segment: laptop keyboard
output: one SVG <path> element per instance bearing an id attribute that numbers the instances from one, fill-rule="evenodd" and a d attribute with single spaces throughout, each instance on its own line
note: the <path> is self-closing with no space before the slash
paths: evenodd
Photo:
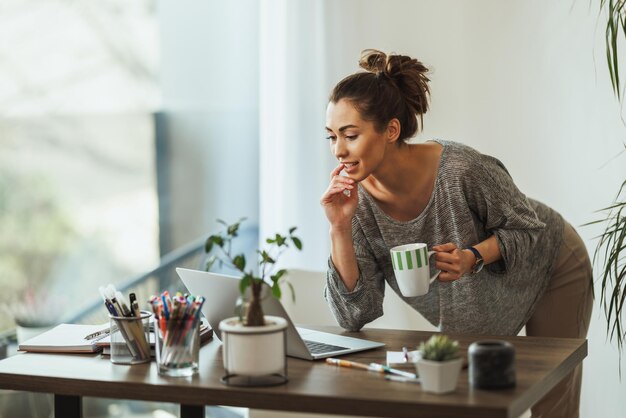
<path id="1" fill-rule="evenodd" d="M 320 354 L 337 351 L 344 350 L 348 349 L 346 347 L 336 346 L 334 345 L 317 342 L 306 340 L 304 341 L 307 347 L 312 354 Z"/>

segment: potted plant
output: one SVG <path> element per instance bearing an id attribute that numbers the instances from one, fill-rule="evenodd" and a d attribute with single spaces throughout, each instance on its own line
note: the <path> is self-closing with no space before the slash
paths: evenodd
<path id="1" fill-rule="evenodd" d="M 446 335 L 433 335 L 428 341 L 422 342 L 419 348 L 421 356 L 416 362 L 416 366 L 421 382 L 423 391 L 439 394 L 447 393 L 455 390 L 457 385 L 459 374 L 462 367 L 462 358 L 458 352 L 458 342 L 450 340 Z"/>
<path id="2" fill-rule="evenodd" d="M 15 297 L 14 301 L 8 303 L 4 302 L 0 302 L 0 312 L 6 315 L 6 318 L 12 318 L 15 324 L 16 336 L 18 344 L 22 343 L 50 329 L 61 322 L 62 315 L 65 304 L 58 301 L 63 297 L 50 294 L 47 289 L 43 287 L 36 289 L 27 284 L 19 296 Z"/>
<path id="3" fill-rule="evenodd" d="M 226 372 L 222 382 L 233 385 L 266 385 L 286 383 L 286 350 L 285 331 L 288 322 L 283 318 L 264 315 L 261 303 L 263 298 L 270 297 L 281 298 L 282 293 L 281 286 L 286 269 L 276 269 L 276 262 L 283 253 L 293 245 L 299 250 L 303 249 L 301 240 L 293 234 L 297 227 L 291 227 L 286 235 L 277 234 L 266 239 L 268 248 L 257 250 L 258 260 L 256 264 L 257 270 L 247 268 L 245 254 L 232 255 L 232 241 L 237 237 L 240 225 L 242 220 L 230 225 L 223 221 L 218 220 L 225 228 L 223 232 L 209 236 L 204 247 L 207 254 L 216 249 L 219 254 L 213 254 L 208 260 L 206 268 L 209 271 L 215 262 L 226 262 L 242 274 L 240 285 L 241 297 L 237 305 L 238 315 L 224 320 L 219 325 L 222 335 L 224 367 Z M 287 282 L 290 287 L 293 296 L 293 287 Z"/>

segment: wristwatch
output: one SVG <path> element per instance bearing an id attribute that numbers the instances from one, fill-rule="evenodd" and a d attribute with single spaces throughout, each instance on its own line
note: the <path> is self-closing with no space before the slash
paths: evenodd
<path id="1" fill-rule="evenodd" d="M 470 273 L 471 274 L 473 275 L 481 271 L 484 265 L 484 261 L 482 256 L 478 250 L 476 248 L 472 247 L 467 247 L 466 249 L 470 250 L 475 256 L 475 262 Z"/>

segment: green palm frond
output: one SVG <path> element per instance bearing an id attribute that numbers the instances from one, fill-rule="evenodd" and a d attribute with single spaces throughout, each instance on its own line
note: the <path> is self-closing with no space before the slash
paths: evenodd
<path id="1" fill-rule="evenodd" d="M 626 300 L 626 198 L 626 181 L 624 181 L 619 190 L 614 204 L 602 210 L 608 215 L 602 221 L 606 225 L 604 231 L 599 237 L 599 241 L 594 253 L 594 263 L 602 266 L 601 275 L 602 279 L 601 286 L 601 303 L 607 319 L 607 333 L 611 341 L 616 340 L 620 354 L 626 337 L 626 330 L 624 326 L 624 304 Z"/>
<path id="2" fill-rule="evenodd" d="M 620 82 L 619 73 L 618 47 L 620 38 L 626 38 L 626 0 L 600 0 L 600 10 L 606 9 L 607 17 L 605 36 L 607 63 L 611 79 L 613 91 L 620 102 L 622 98 L 621 91 L 621 87 L 623 83 Z"/>

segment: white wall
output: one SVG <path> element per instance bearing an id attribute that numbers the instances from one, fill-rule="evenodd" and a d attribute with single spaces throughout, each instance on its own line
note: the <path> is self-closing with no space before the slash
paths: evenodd
<path id="1" fill-rule="evenodd" d="M 248 217 L 247 226 L 258 223 L 258 3 L 253 0 L 235 0 L 226 2 L 183 0 L 181 1 L 158 1 L 158 12 L 161 31 L 161 84 L 165 117 L 166 134 L 171 151 L 170 160 L 171 167 L 170 186 L 172 193 L 170 207 L 174 223 L 171 230 L 174 247 L 183 245 L 218 228 L 217 217 L 232 223 L 241 217 Z"/>
<path id="2" fill-rule="evenodd" d="M 597 218 L 594 211 L 610 204 L 626 174 L 625 156 L 613 159 L 622 149 L 626 128 L 620 121 L 619 108 L 611 92 L 602 38 L 604 29 L 600 22 L 597 28 L 597 2 L 566 2 L 481 0 L 465 1 L 354 1 L 328 2 L 327 36 L 330 55 L 327 68 L 328 88 L 336 81 L 355 70 L 359 51 L 366 48 L 376 48 L 416 56 L 432 69 L 432 108 L 425 118 L 425 131 L 417 140 L 436 137 L 463 142 L 501 159 L 509 169 L 519 187 L 528 195 L 543 201 L 561 212 L 578 230 L 592 253 L 595 246 L 594 236 L 600 231 L 596 228 L 578 226 Z M 626 382 L 620 382 L 615 344 L 606 343 L 605 320 L 596 299 L 589 337 L 589 355 L 585 362 L 581 417 L 626 416 Z"/>

